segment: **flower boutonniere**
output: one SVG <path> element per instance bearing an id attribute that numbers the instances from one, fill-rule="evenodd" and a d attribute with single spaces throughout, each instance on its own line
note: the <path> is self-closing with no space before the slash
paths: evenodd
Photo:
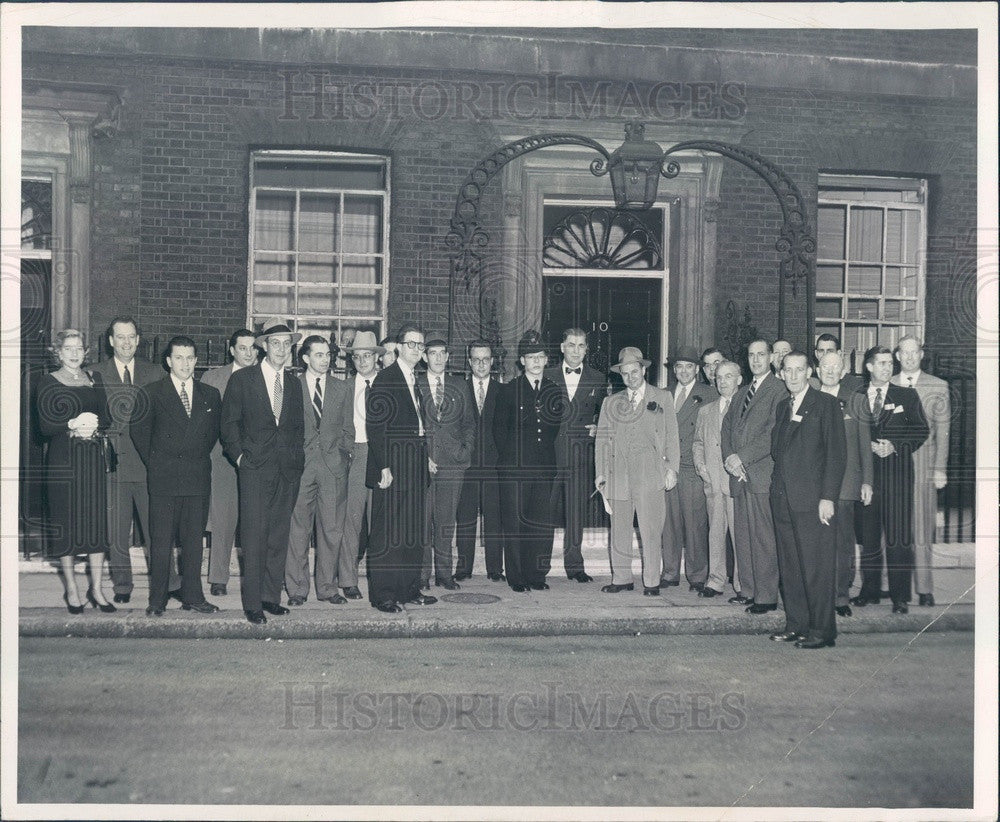
<path id="1" fill-rule="evenodd" d="M 650 401 L 646 406 L 646 410 L 653 412 L 658 412 L 662 413 L 662 407 L 658 403 L 654 401 Z"/>

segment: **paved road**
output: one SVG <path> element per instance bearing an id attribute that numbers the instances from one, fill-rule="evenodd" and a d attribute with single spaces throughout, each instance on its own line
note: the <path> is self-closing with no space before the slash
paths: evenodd
<path id="1" fill-rule="evenodd" d="M 849 635 L 834 649 L 809 653 L 748 636 L 665 636 L 496 639 L 299 641 L 22 639 L 20 645 L 19 798 L 27 802 L 545 805 L 962 807 L 972 804 L 973 634 Z"/>

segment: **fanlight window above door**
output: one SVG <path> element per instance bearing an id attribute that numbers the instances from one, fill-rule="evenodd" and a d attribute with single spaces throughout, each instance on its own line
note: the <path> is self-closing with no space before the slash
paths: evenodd
<path id="1" fill-rule="evenodd" d="M 546 269 L 637 270 L 658 271 L 664 268 L 661 246 L 663 234 L 663 212 L 656 208 L 643 213 L 641 219 L 631 212 L 602 207 L 582 209 L 578 207 L 553 206 L 546 204 L 545 209 L 545 238 L 543 248 L 543 264 Z"/>

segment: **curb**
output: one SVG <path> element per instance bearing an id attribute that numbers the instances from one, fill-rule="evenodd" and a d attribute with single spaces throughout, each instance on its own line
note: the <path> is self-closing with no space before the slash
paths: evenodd
<path id="1" fill-rule="evenodd" d="M 118 617 L 92 616 L 67 617 L 60 609 L 31 609 L 34 613 L 19 617 L 20 637 L 157 638 L 192 639 L 376 639 L 478 637 L 485 638 L 571 636 L 706 635 L 762 635 L 780 630 L 784 625 L 781 613 L 752 621 L 741 616 L 643 617 L 617 618 L 536 618 L 480 621 L 405 616 L 401 618 L 337 620 L 323 618 L 303 620 L 272 619 L 266 626 L 254 626 L 235 613 L 225 617 L 165 616 L 153 618 L 142 615 Z M 951 605 L 938 614 L 888 615 L 837 621 L 840 634 L 907 633 L 974 630 L 974 605 Z"/>

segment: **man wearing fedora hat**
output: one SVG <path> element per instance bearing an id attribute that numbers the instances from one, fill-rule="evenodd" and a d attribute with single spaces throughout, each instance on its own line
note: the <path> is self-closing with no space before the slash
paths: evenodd
<path id="1" fill-rule="evenodd" d="M 611 511 L 611 538 L 609 551 L 613 582 L 601 588 L 603 592 L 612 593 L 633 589 L 632 572 L 632 554 L 633 516 L 638 520 L 642 549 L 642 576 L 645 596 L 658 596 L 661 570 L 660 540 L 666 513 L 665 491 L 671 490 L 677 482 L 680 459 L 676 414 L 670 393 L 645 382 L 645 372 L 650 364 L 638 348 L 626 347 L 619 352 L 619 362 L 611 367 L 625 382 L 626 390 L 605 399 L 601 408 L 596 439 L 595 464 L 595 487 L 603 494 Z"/>
<path id="2" fill-rule="evenodd" d="M 702 593 L 708 574 L 708 514 L 703 481 L 696 472 L 693 448 L 697 418 L 700 408 L 714 399 L 714 391 L 696 379 L 701 361 L 700 353 L 692 347 L 680 349 L 672 361 L 673 371 L 677 380 L 671 399 L 676 413 L 680 452 L 680 464 L 676 490 L 666 495 L 666 515 L 661 542 L 663 562 L 662 586 L 679 586 L 681 561 L 683 554 L 685 574 L 691 591 Z"/>
<path id="3" fill-rule="evenodd" d="M 347 379 L 348 399 L 352 404 L 351 412 L 345 416 L 345 440 L 351 445 L 351 459 L 348 477 L 342 552 L 355 556 L 359 563 L 368 544 L 371 521 L 372 491 L 365 484 L 368 456 L 368 442 L 366 428 L 366 400 L 378 370 L 378 357 L 387 350 L 377 342 L 376 334 L 371 331 L 358 331 L 347 350 L 355 373 Z M 350 599 L 360 598 L 360 592 L 356 589 L 343 593 Z"/>
<path id="4" fill-rule="evenodd" d="M 292 346 L 302 337 L 279 319 L 268 319 L 254 342 L 265 350 L 265 357 L 259 365 L 240 369 L 231 376 L 223 400 L 221 435 L 226 456 L 238 467 L 240 494 L 240 538 L 244 553 L 244 570 L 241 588 L 242 604 L 248 620 L 256 625 L 266 623 L 265 611 L 274 615 L 288 614 L 288 609 L 280 604 L 281 587 L 284 579 L 291 517 L 304 467 L 304 427 L 303 396 L 300 382 L 286 369 L 291 360 Z"/>

